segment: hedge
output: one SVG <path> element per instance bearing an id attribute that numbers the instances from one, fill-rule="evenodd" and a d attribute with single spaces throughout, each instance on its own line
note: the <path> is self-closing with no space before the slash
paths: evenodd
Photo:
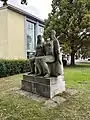
<path id="1" fill-rule="evenodd" d="M 28 72 L 30 71 L 29 63 L 28 60 L 7 60 L 1 59 L 0 62 L 0 77 L 4 77 L 17 74 Z"/>

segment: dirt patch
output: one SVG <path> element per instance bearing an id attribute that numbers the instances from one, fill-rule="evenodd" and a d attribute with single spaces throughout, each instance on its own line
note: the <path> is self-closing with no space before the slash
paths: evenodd
<path id="1" fill-rule="evenodd" d="M 11 90 L 16 93 L 24 96 L 28 98 L 29 99 L 34 100 L 38 102 L 43 103 L 43 108 L 49 108 L 56 107 L 56 106 L 61 104 L 66 101 L 67 101 L 69 95 L 69 97 L 70 97 L 76 94 L 78 92 L 76 90 L 72 89 L 66 89 L 66 91 L 64 93 L 60 94 L 59 94 L 51 99 L 46 98 L 39 95 L 35 94 L 22 90 L 18 88 L 15 88 L 11 89 Z"/>

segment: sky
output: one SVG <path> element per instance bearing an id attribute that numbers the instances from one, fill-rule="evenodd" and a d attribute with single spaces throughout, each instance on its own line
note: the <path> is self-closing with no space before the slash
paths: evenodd
<path id="1" fill-rule="evenodd" d="M 26 11 L 27 11 L 32 14 L 42 19 L 47 19 L 48 15 L 49 12 L 50 14 L 51 10 L 51 6 L 52 0 L 27 0 L 28 4 L 29 5 L 23 5 L 19 4 L 21 3 L 21 0 L 8 0 L 8 3 L 18 7 L 25 10 Z"/>

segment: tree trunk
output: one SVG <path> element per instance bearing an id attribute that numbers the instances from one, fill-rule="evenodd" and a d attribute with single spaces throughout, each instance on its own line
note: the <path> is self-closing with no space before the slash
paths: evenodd
<path id="1" fill-rule="evenodd" d="M 75 58 L 74 60 L 75 53 L 72 52 L 71 55 L 71 65 L 75 65 Z"/>

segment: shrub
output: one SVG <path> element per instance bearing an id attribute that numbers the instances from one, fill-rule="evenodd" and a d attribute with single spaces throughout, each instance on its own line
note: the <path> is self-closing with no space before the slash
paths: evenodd
<path id="1" fill-rule="evenodd" d="M 28 60 L 7 60 L 1 59 L 0 62 L 0 77 L 4 77 L 16 74 L 28 72 L 30 71 L 29 63 Z"/>

